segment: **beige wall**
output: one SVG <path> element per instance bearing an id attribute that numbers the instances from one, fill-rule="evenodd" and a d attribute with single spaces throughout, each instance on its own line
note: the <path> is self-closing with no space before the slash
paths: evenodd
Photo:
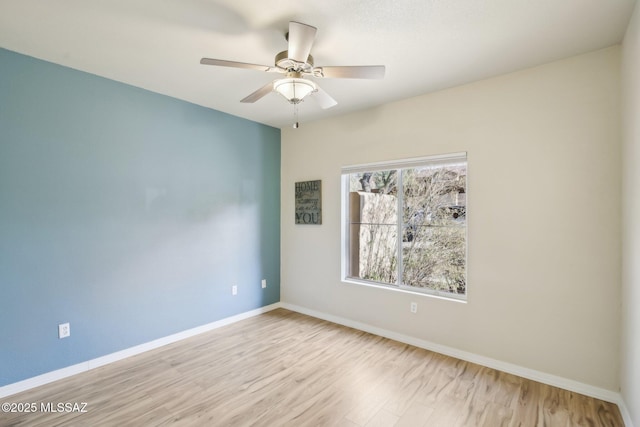
<path id="1" fill-rule="evenodd" d="M 518 72 L 336 118 L 302 125 L 300 129 L 282 130 L 282 301 L 457 349 L 613 391 L 618 391 L 620 276 L 620 173 L 619 48 L 615 47 Z M 346 165 L 462 151 L 468 152 L 468 244 L 468 303 L 464 303 L 344 283 L 340 279 L 340 167 Z M 294 225 L 294 181 L 323 180 L 323 224 L 319 226 Z M 408 312 L 411 300 L 419 303 L 418 315 Z"/>
<path id="2" fill-rule="evenodd" d="M 622 299 L 623 305 L 622 336 L 621 391 L 634 426 L 640 426 L 640 219 L 640 77 L 640 14 L 640 8 L 636 6 L 623 43 L 622 57 L 623 129 L 623 241 L 623 278 Z"/>

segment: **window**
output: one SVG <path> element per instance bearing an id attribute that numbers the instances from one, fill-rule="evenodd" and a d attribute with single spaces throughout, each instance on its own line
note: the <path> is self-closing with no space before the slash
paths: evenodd
<path id="1" fill-rule="evenodd" d="M 466 152 L 450 155 L 408 160 L 346 167 L 342 169 L 343 192 L 343 279 L 364 283 L 372 283 L 402 289 L 462 299 L 466 299 L 466 191 L 467 171 Z"/>

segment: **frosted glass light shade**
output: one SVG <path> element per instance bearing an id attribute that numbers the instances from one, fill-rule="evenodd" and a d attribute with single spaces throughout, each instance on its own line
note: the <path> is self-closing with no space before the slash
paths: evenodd
<path id="1" fill-rule="evenodd" d="M 274 90 L 283 96 L 292 104 L 296 104 L 303 100 L 309 94 L 317 90 L 315 83 L 309 80 L 298 78 L 286 78 L 278 80 L 274 84 Z"/>

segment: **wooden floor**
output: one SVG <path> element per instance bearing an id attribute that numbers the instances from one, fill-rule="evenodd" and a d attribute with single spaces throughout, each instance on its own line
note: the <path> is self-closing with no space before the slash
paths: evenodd
<path id="1" fill-rule="evenodd" d="M 3 402 L 36 403 L 38 412 L 18 414 L 0 413 L 0 426 L 270 426 L 438 426 L 624 426 L 620 414 L 615 405 L 414 347 L 282 309 L 278 309 L 189 339 L 7 398 Z M 70 403 L 68 408 L 87 412 L 41 412 L 41 405 L 57 408 L 58 403 Z"/>

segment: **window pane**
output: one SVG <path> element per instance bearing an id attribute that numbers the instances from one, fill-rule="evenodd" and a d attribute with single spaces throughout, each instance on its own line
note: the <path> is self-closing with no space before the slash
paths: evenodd
<path id="1" fill-rule="evenodd" d="M 349 239 L 350 245 L 349 276 L 357 278 L 395 285 L 397 281 L 397 240 L 398 226 L 397 203 L 397 170 L 381 171 L 350 174 L 349 213 Z"/>
<path id="2" fill-rule="evenodd" d="M 397 283 L 397 225 L 352 224 L 352 236 L 357 235 L 355 242 L 358 247 L 352 252 L 351 273 L 351 277 L 391 284 Z"/>
<path id="3" fill-rule="evenodd" d="M 414 239 L 410 242 L 403 242 L 403 284 L 409 286 L 429 289 L 460 294 L 464 294 L 466 290 L 465 275 L 465 229 L 461 227 L 431 226 L 419 226 L 414 228 Z"/>
<path id="4" fill-rule="evenodd" d="M 460 294 L 466 293 L 465 269 L 466 258 L 466 165 L 454 165 L 416 168 L 402 170 L 402 177 L 404 202 L 403 206 L 402 281 L 404 285 Z"/>

